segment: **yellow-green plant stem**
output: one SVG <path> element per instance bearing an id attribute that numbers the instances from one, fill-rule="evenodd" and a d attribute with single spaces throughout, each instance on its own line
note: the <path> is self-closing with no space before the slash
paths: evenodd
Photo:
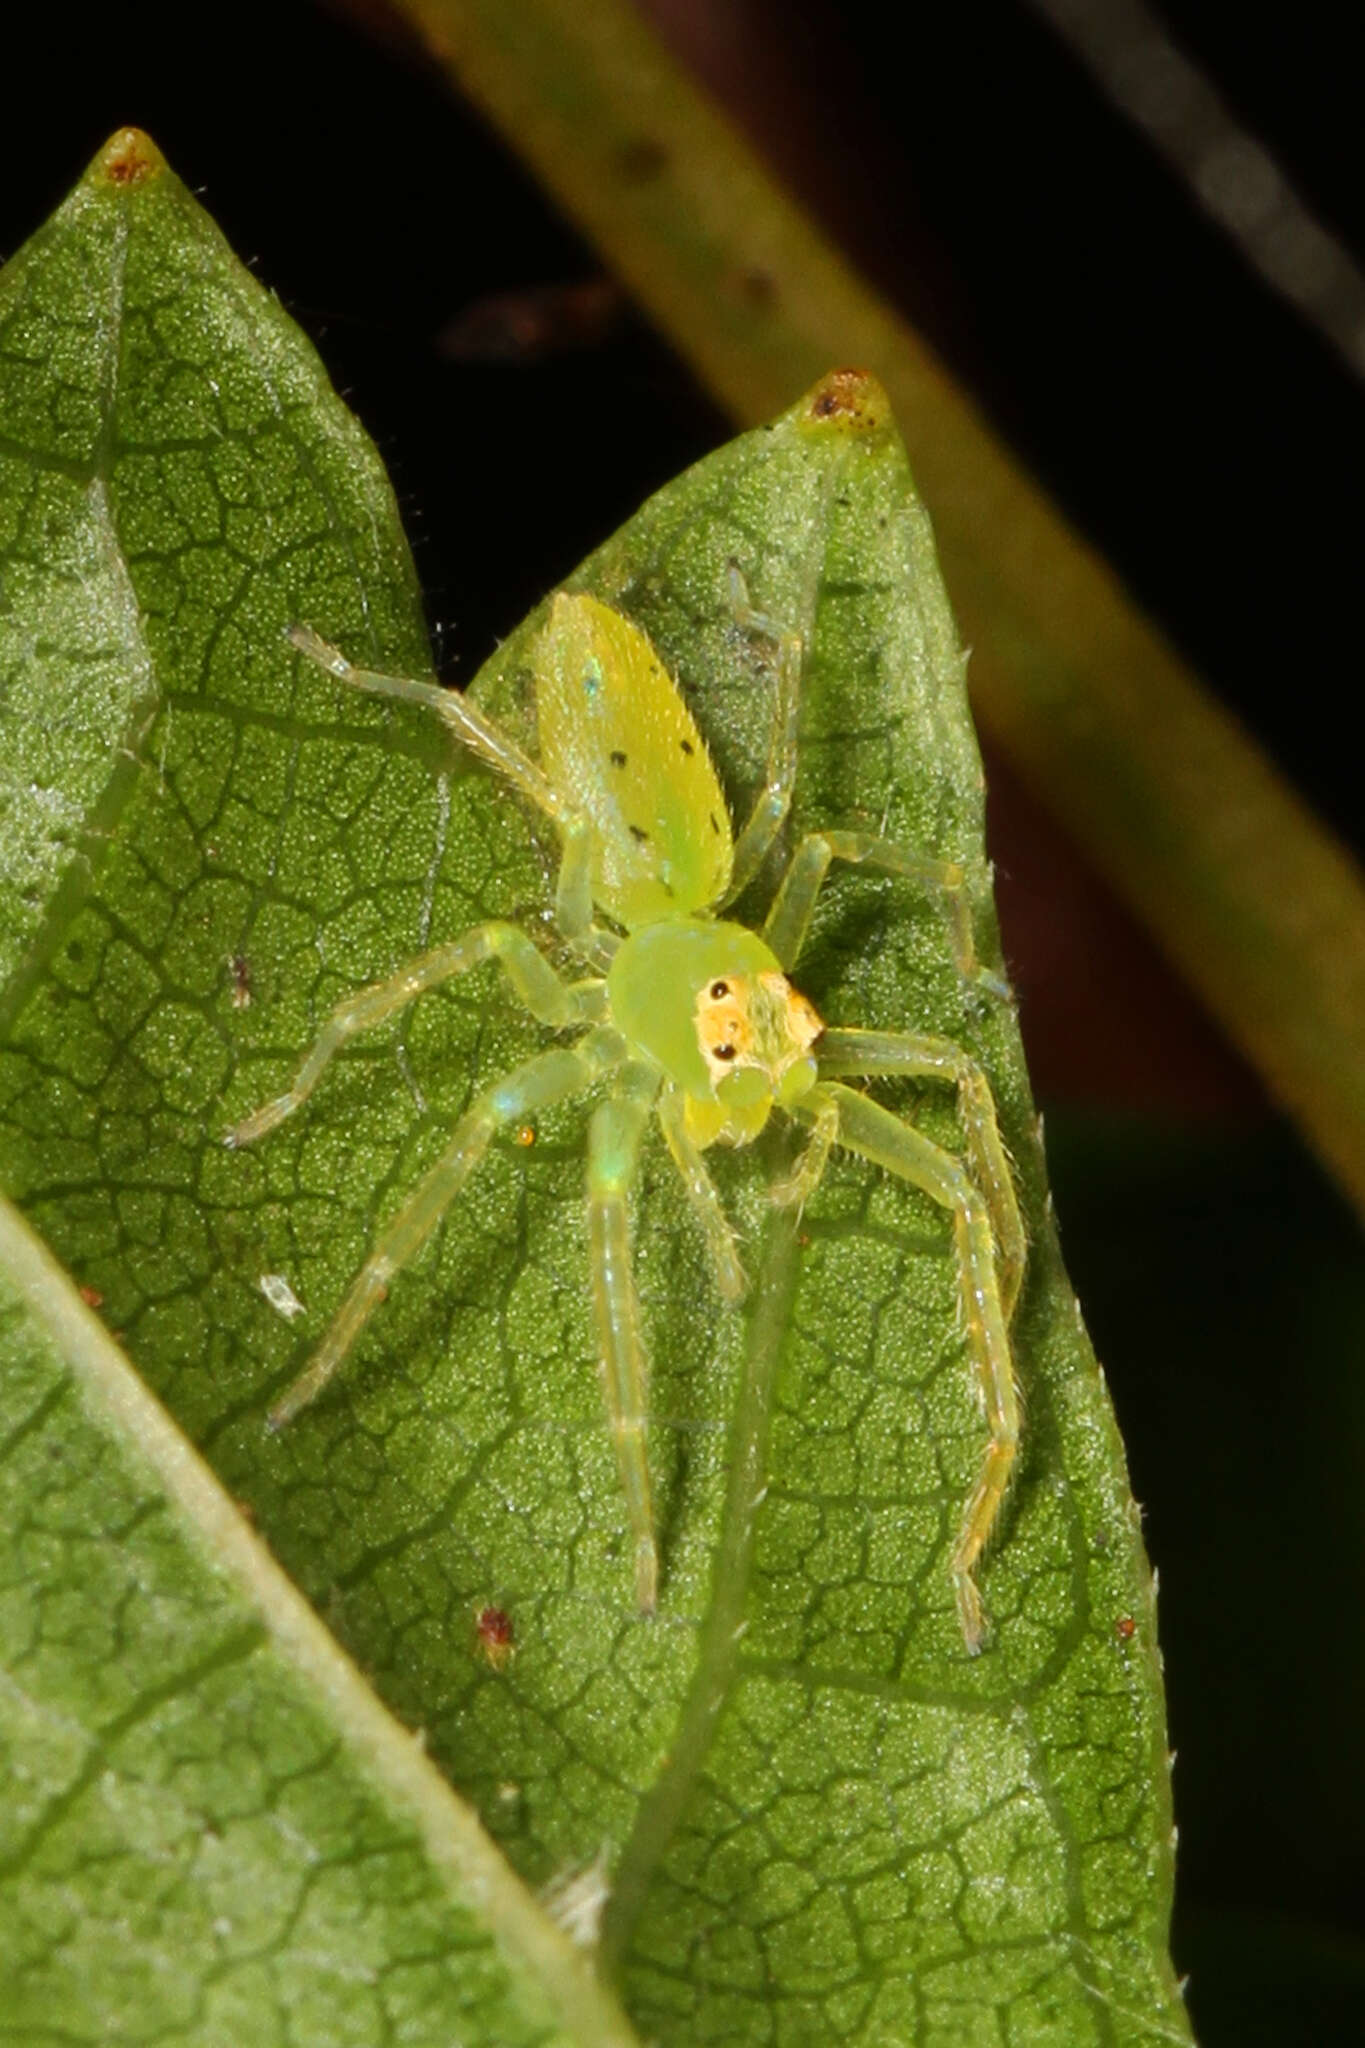
<path id="1" fill-rule="evenodd" d="M 845 263 L 624 0 L 401 0 L 402 8 L 458 83 L 523 156 L 717 398 L 746 426 L 772 416 L 836 363 L 872 368 L 888 387 L 936 531 L 944 572 L 972 654 L 971 689 L 980 720 L 1150 929 L 1362 1209 L 1365 1205 L 1365 883 L 1350 859 L 1127 597 L 1102 560 L 1072 531 L 912 330 Z"/>

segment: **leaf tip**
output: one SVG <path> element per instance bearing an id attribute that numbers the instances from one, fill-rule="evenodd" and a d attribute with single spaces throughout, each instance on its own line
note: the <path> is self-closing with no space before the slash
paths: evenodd
<path id="1" fill-rule="evenodd" d="M 159 175 L 166 167 L 165 159 L 151 138 L 138 128 L 126 127 L 115 132 L 95 157 L 87 174 L 89 180 L 119 187 L 136 185 Z"/>
<path id="2" fill-rule="evenodd" d="M 878 379 L 866 370 L 846 367 L 831 371 L 807 393 L 796 409 L 798 421 L 803 425 L 816 428 L 833 426 L 844 431 L 866 433 L 885 429 L 892 424 L 891 404 L 886 392 Z"/>

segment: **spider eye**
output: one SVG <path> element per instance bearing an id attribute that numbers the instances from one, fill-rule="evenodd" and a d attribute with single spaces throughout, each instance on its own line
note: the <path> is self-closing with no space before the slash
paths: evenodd
<path id="1" fill-rule="evenodd" d="M 713 1055 L 716 1059 L 723 1061 L 733 1060 L 736 1055 L 736 1046 L 727 1043 L 714 1048 Z"/>
<path id="2" fill-rule="evenodd" d="M 711 997 L 718 1000 L 726 996 L 729 992 L 729 984 L 723 980 L 717 980 L 711 985 L 710 992 Z"/>

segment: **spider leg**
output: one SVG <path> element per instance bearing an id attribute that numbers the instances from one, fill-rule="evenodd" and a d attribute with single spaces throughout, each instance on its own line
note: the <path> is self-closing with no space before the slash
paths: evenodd
<path id="1" fill-rule="evenodd" d="M 499 962 L 514 990 L 531 1014 L 554 1029 L 588 1021 L 591 989 L 572 988 L 561 981 L 526 933 L 510 923 L 496 921 L 476 926 L 456 940 L 433 949 L 394 974 L 341 1000 L 323 1027 L 288 1091 L 260 1107 L 225 1135 L 229 1149 L 250 1144 L 275 1128 L 308 1098 L 332 1058 L 352 1036 L 375 1025 L 423 993 L 493 958 Z"/>
<path id="2" fill-rule="evenodd" d="M 822 1102 L 812 1111 L 810 1119 L 814 1126 L 812 1136 L 788 1177 L 772 1187 L 771 1198 L 777 1206 L 802 1209 L 822 1178 L 832 1149 L 838 1138 L 839 1116 L 837 1106 L 831 1102 Z"/>
<path id="3" fill-rule="evenodd" d="M 322 1392 L 356 1341 L 376 1307 L 386 1298 L 392 1277 L 416 1256 L 443 1214 L 485 1154 L 497 1129 L 586 1089 L 621 1060 L 621 1040 L 612 1032 L 594 1030 L 577 1047 L 552 1049 L 529 1060 L 478 1094 L 458 1123 L 448 1146 L 385 1228 L 356 1277 L 310 1365 L 269 1412 L 268 1425 L 274 1431 L 284 1427 Z"/>
<path id="4" fill-rule="evenodd" d="M 729 571 L 729 594 L 734 621 L 743 629 L 771 639 L 777 649 L 777 700 L 765 782 L 735 843 L 730 883 L 723 902 L 734 902 L 754 876 L 770 848 L 790 809 L 797 771 L 797 728 L 805 635 L 751 608 L 742 575 L 733 563 Z"/>
<path id="5" fill-rule="evenodd" d="M 969 1653 L 975 1655 L 982 1646 L 987 1624 L 973 1573 L 1001 1509 L 1018 1447 L 1021 1416 L 987 1202 L 961 1162 L 867 1097 L 834 1082 L 818 1082 L 796 1106 L 798 1113 L 817 1116 L 829 1105 L 838 1112 L 837 1142 L 916 1186 L 951 1213 L 969 1354 L 991 1437 L 963 1515 L 950 1563 L 960 1623 Z"/>
<path id="6" fill-rule="evenodd" d="M 684 1117 L 684 1097 L 682 1091 L 670 1083 L 665 1088 L 658 1104 L 659 1120 L 672 1158 L 706 1238 L 722 1298 L 733 1303 L 742 1299 L 747 1285 L 738 1254 L 734 1233 L 702 1155 L 687 1132 Z"/>
<path id="7" fill-rule="evenodd" d="M 1027 1241 L 1010 1164 L 1000 1133 L 990 1084 L 977 1062 L 952 1040 L 927 1034 L 829 1029 L 823 1034 L 816 1047 L 820 1077 L 890 1074 L 918 1080 L 939 1080 L 956 1086 L 958 1111 L 967 1138 L 972 1177 L 987 1204 L 994 1236 L 996 1269 L 1005 1324 L 1011 1323 L 1025 1272 Z"/>
<path id="8" fill-rule="evenodd" d="M 589 1248 L 593 1299 L 607 1408 L 635 1547 L 635 1589 L 640 1612 L 653 1613 L 657 1598 L 658 1566 L 646 1445 L 647 1364 L 633 1274 L 627 1198 L 637 1173 L 641 1139 L 658 1090 L 658 1070 L 635 1061 L 622 1067 L 612 1094 L 595 1109 L 590 1123 L 587 1173 Z"/>
<path id="9" fill-rule="evenodd" d="M 613 936 L 593 924 L 588 823 L 565 800 L 541 770 L 495 720 L 470 703 L 462 692 L 419 679 L 392 676 L 356 666 L 306 624 L 290 625 L 286 636 L 296 649 L 339 680 L 368 693 L 418 705 L 435 712 L 462 743 L 554 822 L 562 837 L 563 849 L 556 898 L 556 920 L 563 935 L 583 957 L 605 967 L 616 945 Z"/>
<path id="10" fill-rule="evenodd" d="M 790 971 L 798 960 L 808 934 L 816 900 L 832 861 L 838 859 L 913 880 L 940 895 L 947 910 L 954 956 L 963 979 L 1008 1000 L 1009 986 L 1002 978 L 982 968 L 977 959 L 964 873 L 960 864 L 924 856 L 872 834 L 832 831 L 807 835 L 795 851 L 764 925 L 764 938 L 786 971 Z"/>
<path id="11" fill-rule="evenodd" d="M 560 821 L 562 850 L 556 890 L 555 923 L 564 938 L 581 958 L 605 974 L 620 943 L 616 935 L 593 921 L 592 841 L 588 820 L 576 814 Z"/>
<path id="12" fill-rule="evenodd" d="M 522 794 L 557 823 L 562 823 L 572 814 L 541 770 L 493 720 L 469 703 L 463 693 L 428 681 L 394 676 L 355 666 L 337 649 L 305 624 L 290 625 L 285 636 L 300 652 L 341 681 L 366 692 L 416 704 L 435 712 L 470 750 L 508 780 Z"/>

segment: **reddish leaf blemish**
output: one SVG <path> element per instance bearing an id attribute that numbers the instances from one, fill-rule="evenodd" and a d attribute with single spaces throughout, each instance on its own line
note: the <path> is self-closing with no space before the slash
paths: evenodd
<path id="1" fill-rule="evenodd" d="M 494 1671 L 504 1670 L 515 1650 L 512 1621 L 505 1611 L 493 1605 L 481 1607 L 476 1616 L 476 1628 L 479 1647 L 484 1659 Z"/>
<path id="2" fill-rule="evenodd" d="M 891 417 L 889 401 L 881 384 L 870 372 L 857 368 L 841 368 L 831 372 L 811 391 L 807 404 L 810 422 L 831 422 L 865 431 L 888 426 Z"/>
<path id="3" fill-rule="evenodd" d="M 120 186 L 132 186 L 158 174 L 164 167 L 164 158 L 149 137 L 136 128 L 129 127 L 116 132 L 101 151 L 92 169 L 108 183 Z"/>

